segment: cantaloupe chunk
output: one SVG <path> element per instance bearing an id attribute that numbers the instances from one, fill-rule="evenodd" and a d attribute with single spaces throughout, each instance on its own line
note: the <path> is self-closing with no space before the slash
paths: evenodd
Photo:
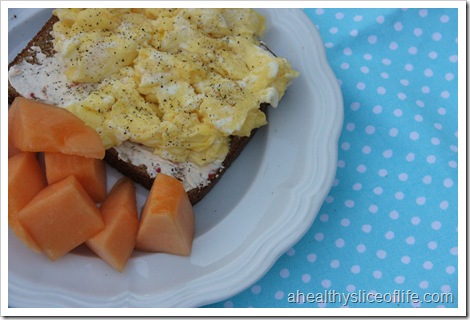
<path id="1" fill-rule="evenodd" d="M 37 152 L 56 152 L 93 158 L 103 159 L 105 154 L 105 147 L 98 133 L 92 128 L 88 126 L 79 118 L 67 110 L 62 108 L 46 104 L 33 100 L 19 97 L 15 99 L 10 108 L 15 113 L 11 125 L 11 140 L 14 146 L 22 151 Z"/>
<path id="2" fill-rule="evenodd" d="M 49 184 L 52 184 L 61 180 L 70 175 L 74 175 L 95 202 L 102 202 L 106 197 L 107 192 L 106 173 L 106 168 L 103 160 L 94 158 L 87 158 L 80 156 L 61 154 L 63 153 L 56 153 L 46 152 L 44 155 L 44 160 L 46 171 L 46 177 Z"/>
<path id="3" fill-rule="evenodd" d="M 136 249 L 155 252 L 162 252 L 186 256 L 191 252 L 194 233 L 194 226 L 195 220 L 193 208 L 181 182 L 173 177 L 161 173 L 157 175 L 143 209 L 136 242 Z"/>
<path id="4" fill-rule="evenodd" d="M 17 215 L 19 221 L 31 235 L 44 253 L 53 261 L 57 259 L 84 242 L 88 239 L 104 229 L 104 223 L 100 211 L 92 199 L 74 176 L 70 176 L 41 190 Z"/>
<path id="5" fill-rule="evenodd" d="M 105 229 L 85 242 L 89 248 L 110 265 L 121 273 L 123 271 L 134 249 L 139 222 L 137 212 L 135 187 L 132 181 L 128 178 L 122 178 L 114 185 L 106 199 L 101 206 L 101 212 L 105 225 Z"/>
<path id="6" fill-rule="evenodd" d="M 26 206 L 40 191 L 46 187 L 46 179 L 37 159 L 35 153 L 24 153 L 22 152 L 8 159 L 8 220 L 10 228 L 14 231 L 15 235 L 28 247 L 34 251 L 39 252 L 40 248 L 31 236 L 17 220 L 18 212 Z"/>
<path id="7" fill-rule="evenodd" d="M 10 108 L 9 107 L 8 120 L 8 158 L 9 158 L 21 152 L 19 149 L 14 146 L 11 137 L 11 131 L 14 114 L 15 112 L 14 113 L 15 107 L 13 110 Z"/>

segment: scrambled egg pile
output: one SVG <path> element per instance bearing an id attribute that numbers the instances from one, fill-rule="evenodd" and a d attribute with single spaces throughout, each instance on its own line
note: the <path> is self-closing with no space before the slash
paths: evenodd
<path id="1" fill-rule="evenodd" d="M 248 136 L 251 130 L 266 124 L 265 114 L 259 109 L 261 103 L 268 103 L 275 107 L 293 78 L 298 75 L 286 59 L 274 56 L 260 47 L 260 40 L 265 30 L 265 18 L 254 10 L 244 9 L 55 9 L 54 14 L 60 19 L 53 27 L 54 47 L 64 61 L 66 77 L 73 83 L 96 83 L 96 88 L 86 98 L 73 103 L 67 108 L 99 132 L 107 148 L 119 145 L 127 140 L 154 148 L 154 153 L 166 159 L 177 162 L 189 161 L 202 165 L 225 158 L 229 148 L 229 135 Z"/>

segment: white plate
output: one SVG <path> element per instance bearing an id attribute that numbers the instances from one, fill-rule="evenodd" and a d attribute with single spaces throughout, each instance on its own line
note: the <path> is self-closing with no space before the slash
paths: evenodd
<path id="1" fill-rule="evenodd" d="M 164 254 L 134 253 L 122 274 L 118 273 L 94 255 L 78 250 L 51 263 L 44 255 L 34 253 L 25 248 L 10 231 L 9 238 L 9 305 L 16 307 L 194 307 L 216 302 L 234 295 L 250 286 L 266 273 L 279 257 L 305 234 L 313 222 L 332 184 L 336 172 L 337 146 L 343 119 L 342 96 L 336 79 L 327 62 L 322 41 L 315 27 L 300 9 L 259 9 L 267 18 L 267 31 L 264 40 L 274 52 L 289 59 L 295 69 L 300 70 L 300 77 L 295 80 L 278 107 L 268 111 L 269 125 L 259 130 L 248 146 L 209 195 L 196 206 L 196 233 L 191 257 L 182 257 Z M 9 61 L 13 58 L 49 16 L 50 10 L 40 9 L 33 10 L 9 9 Z M 113 184 L 120 175 L 108 167 L 109 185 Z M 138 187 L 138 202 L 142 205 L 147 191 Z"/>

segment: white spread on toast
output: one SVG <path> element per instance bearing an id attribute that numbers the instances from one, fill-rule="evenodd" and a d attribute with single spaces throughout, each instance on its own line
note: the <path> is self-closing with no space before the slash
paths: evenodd
<path id="1" fill-rule="evenodd" d="M 217 160 L 212 163 L 202 166 L 196 164 L 188 161 L 177 163 L 166 160 L 152 153 L 152 149 L 127 141 L 118 146 L 114 147 L 118 154 L 119 159 L 126 162 L 130 162 L 137 166 L 145 166 L 147 172 L 151 178 L 155 178 L 157 173 L 162 173 L 175 176 L 182 181 L 186 191 L 207 186 L 209 184 L 211 175 L 215 175 L 222 166 L 222 160 Z"/>
<path id="2" fill-rule="evenodd" d="M 32 54 L 35 58 L 37 63 L 30 63 L 25 59 L 20 63 L 12 66 L 9 71 L 9 79 L 10 83 L 21 96 L 36 99 L 51 104 L 63 107 L 84 99 L 97 87 L 97 84 L 87 83 L 76 84 L 70 83 L 63 71 L 65 67 L 58 54 L 48 58 L 39 47 L 34 46 L 30 48 Z"/>

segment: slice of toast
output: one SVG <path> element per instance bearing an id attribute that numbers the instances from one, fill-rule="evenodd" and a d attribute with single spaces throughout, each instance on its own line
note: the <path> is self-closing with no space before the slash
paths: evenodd
<path id="1" fill-rule="evenodd" d="M 230 137 L 230 144 L 229 151 L 221 166 L 216 173 L 210 175 L 208 184 L 202 187 L 197 187 L 187 191 L 190 200 L 193 205 L 199 202 L 215 185 L 230 166 L 240 154 L 252 137 L 256 130 L 255 128 L 249 137 L 244 137 L 234 136 Z M 33 47 L 39 47 L 44 55 L 49 57 L 55 54 L 51 33 L 54 23 L 59 20 L 53 15 L 28 44 L 15 58 L 9 65 L 9 68 L 20 63 L 24 60 L 33 64 L 37 64 L 36 51 L 32 50 Z M 105 160 L 113 167 L 136 182 L 144 186 L 145 188 L 150 189 L 154 180 L 148 173 L 145 166 L 134 164 L 121 159 L 118 152 L 115 148 L 111 148 L 106 151 Z M 8 100 L 10 105 L 19 94 L 9 83 L 8 92 Z M 260 109 L 266 113 L 267 109 L 267 104 L 263 104 Z M 35 97 L 25 97 L 29 99 Z"/>

